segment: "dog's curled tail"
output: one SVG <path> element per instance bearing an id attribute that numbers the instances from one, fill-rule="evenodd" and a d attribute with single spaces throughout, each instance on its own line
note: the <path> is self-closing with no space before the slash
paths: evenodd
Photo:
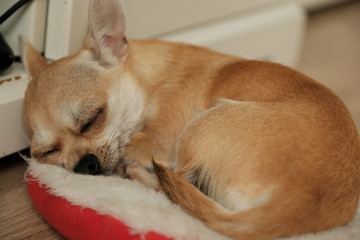
<path id="1" fill-rule="evenodd" d="M 263 214 L 261 213 L 262 209 L 255 208 L 248 211 L 232 212 L 224 208 L 216 202 L 205 195 L 193 185 L 187 182 L 179 175 L 173 171 L 154 162 L 153 161 L 154 171 L 157 176 L 162 189 L 172 202 L 178 204 L 186 211 L 190 214 L 199 219 L 208 227 L 226 236 L 236 239 L 251 239 L 253 240 L 268 239 L 275 237 L 272 231 L 268 232 L 264 229 L 266 231 L 257 231 L 258 225 L 256 227 L 252 224 L 258 217 Z"/>

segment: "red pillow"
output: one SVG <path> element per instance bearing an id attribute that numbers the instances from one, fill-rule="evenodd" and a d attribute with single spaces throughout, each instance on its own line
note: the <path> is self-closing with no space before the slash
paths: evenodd
<path id="1" fill-rule="evenodd" d="M 82 239 L 87 240 L 100 239 L 134 239 L 159 240 L 176 239 L 223 240 L 227 238 L 207 228 L 198 220 L 188 215 L 178 206 L 171 203 L 164 194 L 145 187 L 138 182 L 129 180 L 114 176 L 90 176 L 74 174 L 60 167 L 38 163 L 30 159 L 27 176 L 29 192 L 36 209 L 49 223 L 65 237 L 69 239 Z M 358 240 L 360 236 L 360 206 L 354 220 L 346 226 L 315 234 L 310 234 L 283 239 L 284 240 Z"/>
<path id="2" fill-rule="evenodd" d="M 97 239 L 131 239 L 162 240 L 173 239 L 222 240 L 229 239 L 205 227 L 202 222 L 185 213 L 180 207 L 174 204 L 162 193 L 146 187 L 139 182 L 121 178 L 117 176 L 95 176 L 74 174 L 58 166 L 42 164 L 30 159 L 27 176 L 29 193 L 36 209 L 60 234 L 69 239 L 82 239 L 86 240 Z"/>
<path id="3" fill-rule="evenodd" d="M 165 240 L 172 239 L 153 232 L 149 232 L 142 236 L 138 234 L 133 235 L 129 227 L 119 220 L 107 215 L 101 215 L 91 208 L 85 208 L 71 204 L 70 202 L 63 198 L 53 195 L 49 193 L 49 188 L 45 186 L 40 186 L 39 182 L 30 175 L 28 178 L 28 189 L 32 200 L 36 208 L 42 216 L 51 225 L 61 234 L 68 239 L 97 239 L 116 240 L 121 239 L 128 240 L 140 240 L 144 239 L 149 240 Z"/>

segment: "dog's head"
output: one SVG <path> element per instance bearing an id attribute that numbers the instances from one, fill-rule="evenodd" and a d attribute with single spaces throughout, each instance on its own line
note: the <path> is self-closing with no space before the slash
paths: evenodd
<path id="1" fill-rule="evenodd" d="M 62 165 L 72 171 L 88 174 L 107 174 L 112 172 L 124 153 L 124 147 L 129 140 L 130 135 L 140 128 L 143 104 L 143 96 L 127 67 L 129 55 L 129 47 L 124 34 L 125 28 L 124 17 L 118 0 L 105 1 L 95 0 L 91 2 L 88 33 L 82 50 L 76 55 L 58 60 L 50 64 L 27 43 L 23 44 L 23 59 L 30 81 L 26 93 L 24 104 L 24 123 L 29 132 L 31 140 L 31 155 L 37 160 L 45 163 Z"/>

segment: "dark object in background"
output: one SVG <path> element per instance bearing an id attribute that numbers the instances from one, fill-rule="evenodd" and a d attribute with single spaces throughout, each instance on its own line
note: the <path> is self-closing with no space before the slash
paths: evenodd
<path id="1" fill-rule="evenodd" d="M 8 44 L 6 42 L 1 33 L 0 34 L 0 72 L 2 72 L 9 68 L 12 64 L 14 60 L 14 55 L 12 50 Z"/>
<path id="2" fill-rule="evenodd" d="M 0 34 L 0 73 L 4 71 L 10 67 L 14 61 L 14 55 L 12 50 L 5 40 L 1 33 Z M 0 25 L 4 22 L 13 14 L 24 5 L 30 1 L 31 0 L 19 0 L 13 5 L 3 14 L 0 17 Z"/>

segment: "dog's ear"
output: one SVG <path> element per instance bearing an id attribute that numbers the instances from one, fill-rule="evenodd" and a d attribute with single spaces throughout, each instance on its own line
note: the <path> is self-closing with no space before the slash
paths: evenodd
<path id="1" fill-rule="evenodd" d="M 48 63 L 46 59 L 38 53 L 36 49 L 22 36 L 19 37 L 20 43 L 20 48 L 21 58 L 29 79 L 30 80 L 34 78 L 38 73 L 48 65 Z"/>
<path id="2" fill-rule="evenodd" d="M 88 31 L 84 47 L 91 50 L 95 58 L 101 65 L 108 66 L 115 66 L 122 63 L 126 60 L 128 53 L 128 44 L 125 35 L 125 19 L 119 0 L 109 0 L 105 1 L 101 0 L 92 0 L 90 5 L 89 24 Z"/>

